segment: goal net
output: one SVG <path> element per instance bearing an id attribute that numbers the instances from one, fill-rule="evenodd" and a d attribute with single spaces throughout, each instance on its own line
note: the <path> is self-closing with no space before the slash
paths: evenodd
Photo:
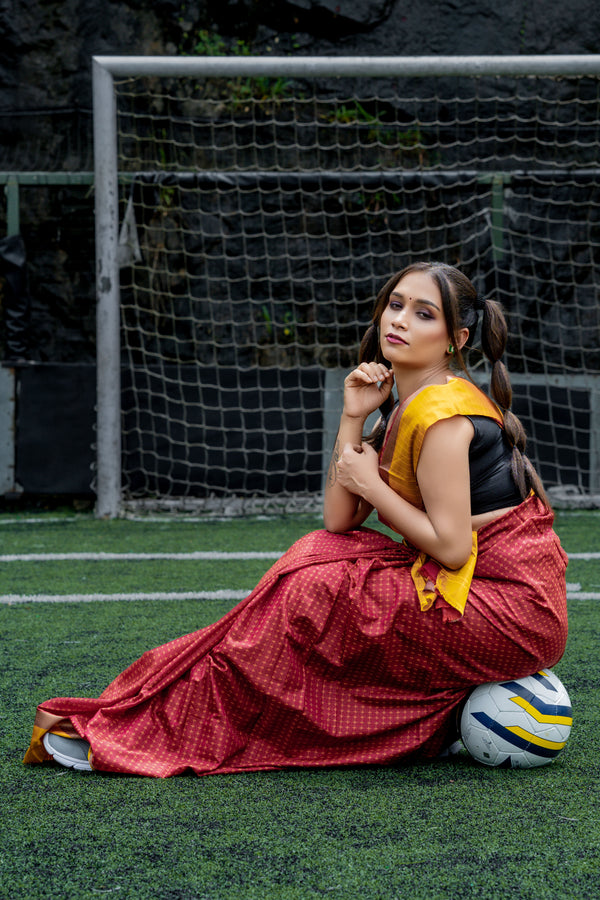
<path id="1" fill-rule="evenodd" d="M 286 60 L 239 60 L 213 60 L 209 74 L 181 68 L 174 73 L 146 62 L 141 72 L 114 69 L 118 162 L 118 262 L 120 269 L 120 418 L 119 508 L 141 505 L 224 513 L 316 509 L 340 407 L 343 376 L 354 365 L 377 291 L 393 272 L 418 259 L 436 259 L 461 267 L 482 294 L 501 301 L 509 319 L 510 336 L 506 360 L 513 380 L 514 408 L 529 432 L 528 451 L 555 499 L 591 497 L 600 491 L 599 386 L 600 80 L 597 74 L 534 72 L 496 72 L 463 58 L 461 70 L 447 74 L 442 60 L 427 73 L 401 65 L 373 75 L 357 58 L 336 78 L 323 59 L 300 73 Z M 489 372 L 476 347 L 469 360 L 474 378 L 486 386 Z"/>

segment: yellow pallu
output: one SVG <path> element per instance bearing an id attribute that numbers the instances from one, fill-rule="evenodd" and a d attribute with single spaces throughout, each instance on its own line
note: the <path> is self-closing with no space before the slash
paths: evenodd
<path id="1" fill-rule="evenodd" d="M 383 480 L 401 496 L 413 505 L 423 509 L 423 502 L 416 475 L 419 458 L 425 436 L 429 427 L 439 421 L 458 415 L 474 415 L 490 417 L 503 426 L 502 414 L 493 402 L 471 382 L 461 378 L 450 377 L 446 384 L 427 386 L 409 397 L 394 409 L 388 425 L 380 457 L 379 471 Z M 464 566 L 454 571 L 443 567 L 423 553 L 419 555 L 412 569 L 412 576 L 422 611 L 429 611 L 438 596 L 443 598 L 454 611 L 454 615 L 463 615 L 477 559 L 477 534 L 473 531 L 471 554 Z"/>

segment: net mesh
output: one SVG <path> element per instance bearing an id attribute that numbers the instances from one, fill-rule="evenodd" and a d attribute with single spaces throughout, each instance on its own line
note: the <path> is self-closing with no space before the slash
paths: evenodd
<path id="1" fill-rule="evenodd" d="M 529 432 L 529 453 L 549 488 L 577 495 L 598 491 L 597 397 L 600 356 L 597 301 L 600 199 L 598 78 L 551 78 L 342 78 L 332 81 L 254 78 L 190 79 L 130 78 L 117 83 L 122 226 L 121 230 L 124 484 L 126 501 L 149 499 L 180 507 L 197 499 L 208 508 L 255 509 L 258 501 L 289 509 L 298 497 L 318 505 L 329 420 L 339 408 L 341 396 L 330 389 L 355 362 L 377 290 L 393 272 L 418 259 L 439 259 L 462 268 L 482 294 L 501 301 L 508 316 L 510 333 L 506 359 L 513 380 L 514 406 Z M 469 361 L 475 378 L 485 383 L 488 371 L 477 349 Z"/>

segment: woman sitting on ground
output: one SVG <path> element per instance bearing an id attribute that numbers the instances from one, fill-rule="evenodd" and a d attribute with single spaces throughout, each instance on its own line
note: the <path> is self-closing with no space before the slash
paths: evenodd
<path id="1" fill-rule="evenodd" d="M 470 281 L 459 270 L 442 264 L 416 263 L 391 278 L 378 295 L 372 322 L 361 345 L 361 363 L 346 379 L 339 431 L 328 475 L 324 506 L 324 529 L 301 538 L 263 577 L 250 595 L 216 623 L 145 653 L 111 683 L 99 698 L 54 698 L 39 705 L 27 762 L 55 761 L 76 768 L 164 777 L 190 770 L 203 774 L 309 766 L 384 764 L 436 757 L 456 739 L 457 711 L 475 684 L 521 677 L 555 664 L 563 654 L 567 635 L 565 555 L 552 528 L 553 517 L 538 477 L 524 453 L 525 435 L 511 408 L 511 386 L 501 361 L 508 331 L 498 304 L 478 298 Z M 490 399 L 466 377 L 462 351 L 472 340 L 480 315 L 482 348 L 492 364 Z M 372 510 L 404 540 L 362 527 Z M 382 414 L 374 434 L 363 440 L 366 418 L 379 408 Z"/>

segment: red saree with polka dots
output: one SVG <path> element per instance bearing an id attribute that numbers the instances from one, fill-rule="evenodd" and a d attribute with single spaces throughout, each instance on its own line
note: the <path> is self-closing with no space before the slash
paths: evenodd
<path id="1" fill-rule="evenodd" d="M 329 766 L 394 763 L 414 757 L 434 758 L 451 739 L 457 709 L 474 685 L 527 675 L 559 661 L 567 638 L 565 555 L 552 528 L 553 514 L 533 496 L 478 531 L 469 563 L 456 573 L 449 573 L 404 544 L 369 528 L 338 535 L 319 530 L 301 539 L 266 573 L 252 593 L 219 622 L 147 652 L 116 678 L 97 699 L 57 698 L 39 705 L 26 763 L 49 760 L 41 739 L 48 729 L 88 739 L 95 770 L 165 777 L 191 770 L 199 774 L 244 772 L 294 766 Z M 502 422 L 501 413 L 481 391 L 463 379 L 449 378 L 447 384 L 428 386 L 406 401 L 391 419 L 380 458 L 380 475 L 412 504 L 422 505 L 415 472 L 426 429 L 445 416 L 483 414 Z"/>
<path id="2" fill-rule="evenodd" d="M 396 763 L 406 759 L 436 757 L 451 738 L 456 710 L 474 684 L 523 676 L 558 662 L 566 640 L 565 556 L 552 529 L 552 514 L 533 496 L 479 531 L 477 561 L 464 614 L 457 616 L 441 597 L 423 612 L 411 575 L 417 552 L 378 532 L 366 529 L 338 535 L 319 530 L 301 539 L 268 571 L 251 594 L 217 623 L 147 652 L 114 680 L 98 699 L 55 698 L 40 705 L 26 763 L 48 760 L 40 739 L 48 729 L 81 735 L 91 743 L 96 770 L 164 777 L 192 770 L 198 774 L 230 773 L 295 766 L 329 766 Z"/>

